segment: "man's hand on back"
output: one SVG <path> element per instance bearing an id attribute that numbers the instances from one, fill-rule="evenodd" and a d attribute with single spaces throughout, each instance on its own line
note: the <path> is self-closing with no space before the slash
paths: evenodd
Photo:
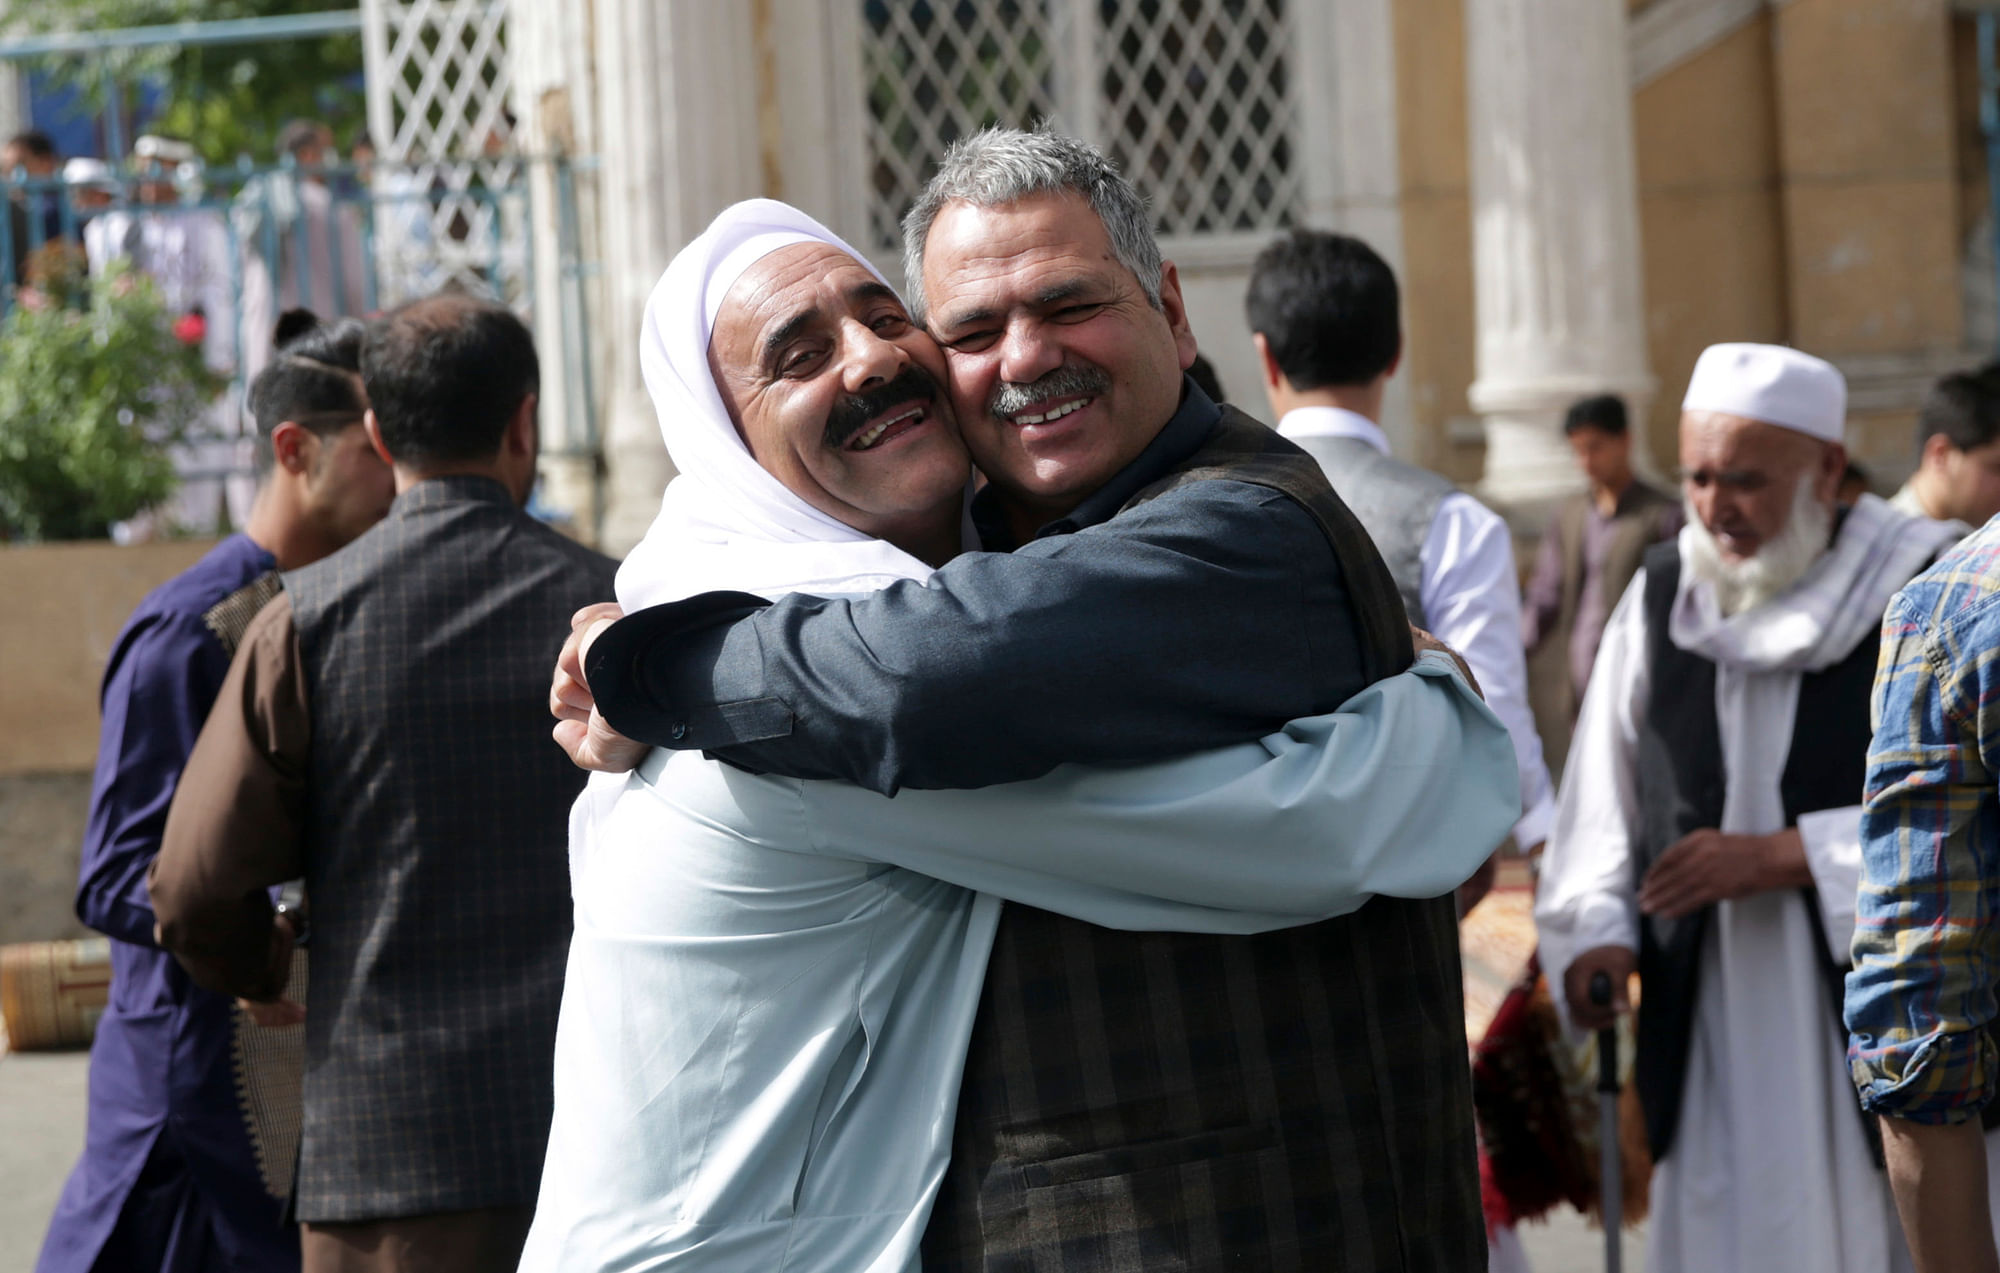
<path id="1" fill-rule="evenodd" d="M 1500 853 L 1496 850 L 1480 866 L 1474 874 L 1456 889 L 1455 898 L 1458 917 L 1463 920 L 1491 890 L 1496 878 Z"/>
<path id="2" fill-rule="evenodd" d="M 1427 631 L 1411 625 L 1412 639 L 1416 654 L 1420 655 L 1428 650 L 1435 650 L 1449 655 L 1470 688 L 1484 700 L 1484 694 L 1469 665 L 1459 653 Z"/>
<path id="3" fill-rule="evenodd" d="M 552 736 L 578 767 L 617 774 L 635 768 L 650 749 L 647 745 L 626 738 L 613 729 L 597 711 L 583 669 L 583 661 L 592 642 L 606 628 L 623 616 L 623 608 L 615 603 L 601 603 L 580 609 L 572 618 L 572 630 L 559 655 L 552 682 L 549 708 L 557 720 Z"/>

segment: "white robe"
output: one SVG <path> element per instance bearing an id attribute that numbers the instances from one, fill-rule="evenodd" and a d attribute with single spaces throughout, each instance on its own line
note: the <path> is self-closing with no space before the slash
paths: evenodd
<path id="1" fill-rule="evenodd" d="M 1847 1040 L 1832 1017 L 1805 901 L 1797 891 L 1784 890 L 1718 904 L 1703 944 L 1699 994 L 1679 1122 L 1671 1151 L 1652 1176 L 1645 1268 L 1651 1273 L 1874 1273 L 1911 1268 L 1885 1175 L 1872 1164 L 1844 1059 Z M 1637 946 L 1639 928 L 1631 861 L 1638 814 L 1635 779 L 1638 727 L 1650 699 L 1643 570 L 1612 614 L 1583 707 L 1543 870 L 1536 911 L 1544 967 L 1554 988 L 1577 955 L 1599 945 Z M 1718 661 L 1715 694 L 1727 786 L 1720 831 L 1762 835 L 1786 826 L 1778 785 L 1790 748 L 1800 671 L 1754 671 Z M 1859 865 L 1859 805 L 1806 815 L 1798 823 L 1833 955 L 1844 960 L 1852 934 Z"/>

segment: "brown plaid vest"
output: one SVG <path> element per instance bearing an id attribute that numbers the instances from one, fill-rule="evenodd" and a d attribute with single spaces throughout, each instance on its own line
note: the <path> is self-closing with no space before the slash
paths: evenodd
<path id="1" fill-rule="evenodd" d="M 949 1168 L 924 1243 L 925 1270 L 1020 1273 L 1197 1270 L 1479 1270 L 1485 1265 L 1454 905 L 1449 897 L 1421 902 L 1379 898 L 1346 917 L 1256 937 L 1117 932 L 1016 904 L 1002 918 L 968 1055 Z M 1275 488 L 1312 512 L 1341 563 L 1373 681 L 1408 665 L 1412 656 L 1404 610 L 1385 565 L 1310 456 L 1240 412 L 1230 409 L 1203 448 L 1127 508 L 1188 482 L 1226 478 Z"/>

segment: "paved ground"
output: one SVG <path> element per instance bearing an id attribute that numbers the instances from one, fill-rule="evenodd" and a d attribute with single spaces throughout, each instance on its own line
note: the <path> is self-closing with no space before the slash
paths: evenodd
<path id="1" fill-rule="evenodd" d="M 27 1273 L 31 1270 L 48 1216 L 82 1145 L 87 1056 L 79 1052 L 62 1053 L 13 1053 L 0 1056 L 0 1273 Z"/>
<path id="2" fill-rule="evenodd" d="M 1527 1225 L 1520 1232 L 1534 1273 L 1596 1273 L 1604 1267 L 1603 1231 L 1588 1226 L 1578 1212 L 1566 1211 L 1544 1224 Z M 1640 1251 L 1640 1235 L 1628 1230 L 1622 1244 L 1624 1273 L 1643 1273 Z"/>
<path id="3" fill-rule="evenodd" d="M 17 1054 L 0 1055 L 0 1273 L 30 1273 L 48 1215 L 82 1144 L 86 1059 L 83 1053 Z M 1593 1273 L 1602 1267 L 1602 1237 L 1572 1212 L 1545 1225 L 1526 1226 L 1521 1234 L 1536 1273 Z M 1628 1239 L 1625 1270 L 1639 1273 L 1637 1243 Z"/>

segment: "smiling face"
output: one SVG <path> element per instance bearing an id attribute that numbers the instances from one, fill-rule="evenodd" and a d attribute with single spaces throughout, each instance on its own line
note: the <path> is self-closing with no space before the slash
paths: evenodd
<path id="1" fill-rule="evenodd" d="M 955 523 L 970 465 L 942 389 L 945 372 L 941 353 L 928 336 L 911 323 L 901 301 L 866 268 L 836 247 L 804 242 L 767 254 L 736 280 L 717 313 L 708 353 L 714 383 L 756 462 L 808 504 L 857 530 L 898 543 Z"/>
<path id="2" fill-rule="evenodd" d="M 1159 432 L 1180 404 L 1183 372 L 1197 352 L 1171 263 L 1164 268 L 1159 309 L 1152 306 L 1134 274 L 1117 259 L 1103 223 L 1081 194 L 1039 194 L 998 208 L 952 203 L 939 212 L 926 240 L 922 271 L 933 333 L 946 350 L 952 396 L 967 445 L 980 468 L 1009 503 L 1045 521 L 1066 513 L 1133 460 Z"/>
<path id="3" fill-rule="evenodd" d="M 1846 461 L 1844 449 L 1781 427 L 1718 412 L 1684 411 L 1680 428 L 1684 494 L 1690 511 L 1714 538 L 1723 561 L 1740 562 L 1754 558 L 1762 547 L 1780 537 L 1793 518 L 1795 499 L 1807 498 L 1831 508 Z"/>

